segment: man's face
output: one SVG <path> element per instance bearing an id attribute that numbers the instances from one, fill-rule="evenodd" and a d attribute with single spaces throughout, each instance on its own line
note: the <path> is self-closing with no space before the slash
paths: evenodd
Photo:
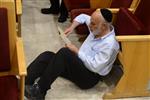
<path id="1" fill-rule="evenodd" d="M 94 35 L 98 35 L 99 34 L 101 30 L 102 24 L 103 19 L 101 17 L 103 16 L 100 16 L 100 13 L 96 11 L 91 15 L 91 20 L 90 18 L 91 21 L 89 27 L 91 31 Z"/>

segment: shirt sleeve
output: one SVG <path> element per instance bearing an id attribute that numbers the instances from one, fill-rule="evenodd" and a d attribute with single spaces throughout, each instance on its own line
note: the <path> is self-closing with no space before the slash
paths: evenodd
<path id="1" fill-rule="evenodd" d="M 74 19 L 74 20 L 82 24 L 86 23 L 88 26 L 90 24 L 90 20 L 91 16 L 85 14 L 81 14 Z"/>
<path id="2" fill-rule="evenodd" d="M 117 51 L 116 51 L 113 49 L 109 48 L 105 48 L 105 49 L 102 50 L 104 51 L 99 51 L 99 52 L 95 54 L 96 55 L 92 57 L 90 56 L 85 54 L 84 52 L 80 51 L 78 54 L 79 58 L 83 61 L 86 67 L 93 72 L 97 73 L 101 71 L 103 69 L 112 62 L 108 62 L 111 61 L 112 58 L 116 58 L 111 56 L 116 56 L 117 55 Z M 114 54 L 115 51 L 116 54 Z"/>

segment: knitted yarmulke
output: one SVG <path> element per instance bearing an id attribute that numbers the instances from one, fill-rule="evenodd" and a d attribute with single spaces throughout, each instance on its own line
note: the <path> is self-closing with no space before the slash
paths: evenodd
<path id="1" fill-rule="evenodd" d="M 101 14 L 107 22 L 111 22 L 112 20 L 112 14 L 110 10 L 103 8 L 101 9 L 100 10 Z"/>

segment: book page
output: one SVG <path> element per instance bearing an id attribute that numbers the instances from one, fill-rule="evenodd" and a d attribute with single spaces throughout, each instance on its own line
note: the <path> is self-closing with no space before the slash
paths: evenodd
<path id="1" fill-rule="evenodd" d="M 60 36 L 65 43 L 66 44 L 71 44 L 71 42 L 66 36 L 64 33 L 64 32 L 58 25 L 57 27 L 60 34 Z"/>

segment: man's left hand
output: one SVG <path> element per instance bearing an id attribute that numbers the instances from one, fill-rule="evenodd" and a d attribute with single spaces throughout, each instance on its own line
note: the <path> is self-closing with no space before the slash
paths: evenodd
<path id="1" fill-rule="evenodd" d="M 66 44 L 66 47 L 70 49 L 72 51 L 77 54 L 79 50 L 74 44 Z"/>

